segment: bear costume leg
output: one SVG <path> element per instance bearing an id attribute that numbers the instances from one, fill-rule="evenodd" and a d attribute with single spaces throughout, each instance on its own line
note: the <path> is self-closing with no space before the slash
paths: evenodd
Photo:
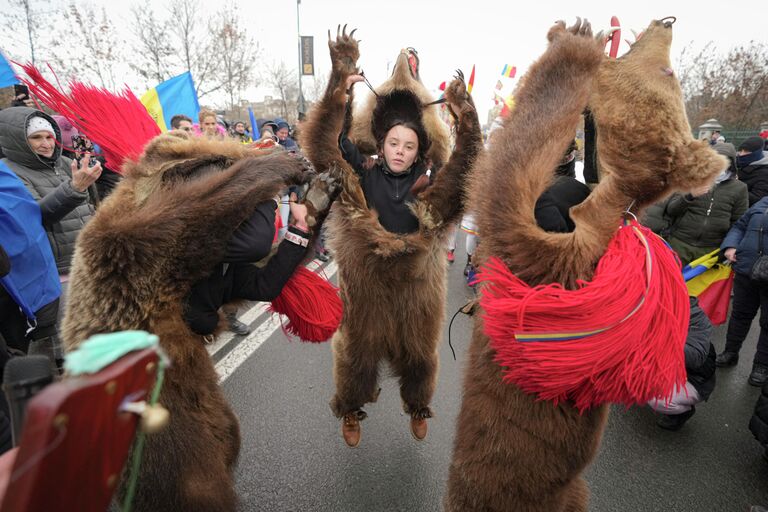
<path id="1" fill-rule="evenodd" d="M 370 342 L 374 340 L 361 341 L 365 338 L 351 337 L 347 330 L 342 328 L 334 336 L 332 343 L 334 358 L 334 378 L 336 386 L 336 392 L 331 402 L 331 408 L 335 415 L 340 418 L 350 413 L 360 410 L 366 403 L 375 401 L 378 396 L 378 368 L 381 357 L 380 351 L 375 349 L 380 343 Z"/>

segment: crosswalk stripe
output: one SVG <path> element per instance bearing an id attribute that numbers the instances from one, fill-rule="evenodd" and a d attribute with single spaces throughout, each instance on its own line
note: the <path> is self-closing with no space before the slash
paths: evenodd
<path id="1" fill-rule="evenodd" d="M 250 334 L 241 341 L 228 353 L 217 362 L 215 366 L 220 378 L 220 382 L 224 382 L 231 375 L 268 339 L 281 327 L 281 319 L 279 315 L 267 315 Z M 250 325 L 267 311 L 268 303 L 259 302 L 239 317 L 240 321 Z M 233 333 L 227 332 L 219 336 L 215 342 L 207 347 L 209 354 L 214 358 L 216 353 L 229 344 L 234 337 Z M 331 262 L 323 268 L 321 272 L 328 280 L 332 279 L 338 270 L 335 262 Z M 312 270 L 318 267 L 307 265 Z"/>

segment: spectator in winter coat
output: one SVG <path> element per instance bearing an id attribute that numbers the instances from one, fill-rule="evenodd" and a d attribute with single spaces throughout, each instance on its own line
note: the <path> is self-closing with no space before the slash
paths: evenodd
<path id="1" fill-rule="evenodd" d="M 54 119 L 42 112 L 26 107 L 13 107 L 0 111 L 0 142 L 5 158 L 0 161 L 9 167 L 21 180 L 40 208 L 42 223 L 52 250 L 62 288 L 61 303 L 59 309 L 59 318 L 63 311 L 66 298 L 66 285 L 78 234 L 92 215 L 93 208 L 89 200 L 88 188 L 101 176 L 102 167 L 99 163 L 89 167 L 90 155 L 85 156 L 80 165 L 61 155 L 61 131 Z M 57 339 L 50 339 L 52 353 L 46 354 L 53 359 L 60 360 L 63 356 Z M 41 347 L 41 351 L 48 349 Z"/>
<path id="2" fill-rule="evenodd" d="M 194 129 L 193 123 L 191 118 L 183 114 L 176 114 L 171 119 L 171 125 L 172 129 L 184 131 L 188 133 L 193 133 Z"/>
<path id="3" fill-rule="evenodd" d="M 220 132 L 216 114 L 210 110 L 203 109 L 199 113 L 199 119 L 201 135 L 210 138 L 223 138 L 221 132 Z"/>
<path id="4" fill-rule="evenodd" d="M 253 141 L 250 135 L 246 133 L 245 124 L 241 121 L 236 121 L 233 126 L 233 130 L 231 136 L 237 140 L 244 144 L 249 144 Z"/>
<path id="5" fill-rule="evenodd" d="M 275 120 L 277 126 L 277 130 L 274 134 L 278 137 L 279 143 L 282 146 L 287 150 L 292 151 L 297 151 L 298 147 L 296 143 L 290 136 L 290 125 L 284 120 L 279 118 Z"/>
<path id="6" fill-rule="evenodd" d="M 683 425 L 695 412 L 695 405 L 708 399 L 714 389 L 716 380 L 715 350 L 711 342 L 713 328 L 708 318 L 704 312 L 698 305 L 697 297 L 689 297 L 690 303 L 690 318 L 688 332 L 684 349 L 687 378 L 684 388 L 676 390 L 668 403 L 663 399 L 652 399 L 648 404 L 656 411 L 662 413 L 657 422 L 658 426 L 667 430 L 679 430 Z"/>
<path id="7" fill-rule="evenodd" d="M 753 205 L 731 228 L 721 245 L 725 257 L 733 263 L 734 277 L 732 308 L 726 336 L 725 348 L 716 358 L 717 367 L 735 366 L 738 362 L 740 349 L 755 316 L 760 310 L 760 332 L 752 370 L 748 380 L 749 384 L 761 387 L 768 379 L 768 284 L 755 281 L 750 278 L 752 267 L 759 257 L 760 251 L 768 254 L 768 196 Z"/>
<path id="8" fill-rule="evenodd" d="M 739 147 L 738 158 L 738 179 L 747 184 L 749 192 L 749 205 L 751 206 L 768 194 L 768 158 L 764 150 L 765 142 L 760 136 L 754 136 L 748 138 L 741 143 Z"/>
<path id="9" fill-rule="evenodd" d="M 717 177 L 713 186 L 705 186 L 685 194 L 676 194 L 648 211 L 643 223 L 665 238 L 678 255 L 684 265 L 718 248 L 732 225 L 744 214 L 748 206 L 748 197 L 747 186 L 736 178 L 736 151 L 731 143 L 717 143 L 712 148 L 729 159 L 729 166 Z"/>
<path id="10" fill-rule="evenodd" d="M 42 112 L 25 107 L 13 107 L 0 111 L 0 143 L 5 157 L 2 161 L 20 178 L 40 206 L 43 225 L 46 229 L 60 276 L 68 276 L 77 235 L 92 215 L 93 209 L 89 201 L 88 187 L 101 175 L 101 165 L 81 166 L 62 155 L 60 129 L 54 119 Z"/>

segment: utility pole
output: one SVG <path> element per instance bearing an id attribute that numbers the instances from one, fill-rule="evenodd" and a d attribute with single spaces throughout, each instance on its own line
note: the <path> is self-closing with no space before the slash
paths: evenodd
<path id="1" fill-rule="evenodd" d="M 298 62 L 298 89 L 299 93 L 297 101 L 297 116 L 299 112 L 300 113 L 304 103 L 303 99 L 302 82 L 302 49 L 301 45 L 300 22 L 300 6 L 301 0 L 297 0 L 297 28 Z"/>
<path id="2" fill-rule="evenodd" d="M 31 55 L 31 60 L 33 67 L 36 63 L 35 54 L 35 46 L 33 38 L 34 26 L 33 14 L 31 10 L 30 0 L 26 0 L 22 2 L 22 4 L 25 10 L 25 15 L 26 19 L 28 36 L 29 40 Z"/>

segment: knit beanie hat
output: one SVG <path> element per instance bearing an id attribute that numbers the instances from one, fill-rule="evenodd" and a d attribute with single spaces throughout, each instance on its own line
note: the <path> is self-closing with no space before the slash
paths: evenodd
<path id="1" fill-rule="evenodd" d="M 79 135 L 79 131 L 74 127 L 68 119 L 63 116 L 59 115 L 52 115 L 53 118 L 59 126 L 61 133 L 62 143 L 66 146 L 72 146 L 72 137 Z"/>
<path id="2" fill-rule="evenodd" d="M 765 142 L 760 136 L 751 136 L 744 140 L 740 145 L 738 149 L 747 151 L 751 153 L 757 151 L 763 151 Z"/>
<path id="3" fill-rule="evenodd" d="M 55 136 L 55 132 L 53 127 L 49 121 L 42 117 L 38 116 L 34 116 L 28 121 L 26 133 L 27 137 L 31 136 L 34 133 L 41 131 L 45 131 L 49 132 Z"/>

